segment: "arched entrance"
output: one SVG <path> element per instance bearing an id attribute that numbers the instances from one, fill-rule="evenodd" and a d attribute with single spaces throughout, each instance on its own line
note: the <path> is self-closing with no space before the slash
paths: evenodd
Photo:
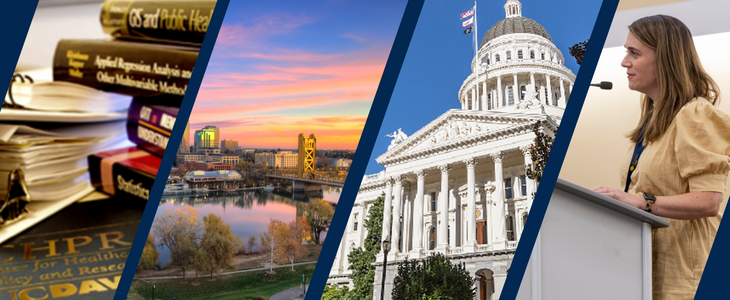
<path id="1" fill-rule="evenodd" d="M 488 269 L 482 269 L 477 271 L 475 275 L 479 278 L 478 283 L 478 296 L 477 294 L 479 300 L 492 300 L 494 295 L 495 288 L 494 287 L 494 281 L 493 272 Z"/>

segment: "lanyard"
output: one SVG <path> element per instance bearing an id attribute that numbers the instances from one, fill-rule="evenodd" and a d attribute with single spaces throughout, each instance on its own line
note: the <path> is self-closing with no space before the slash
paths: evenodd
<path id="1" fill-rule="evenodd" d="M 636 143 L 628 171 L 628 175 L 627 175 L 625 188 L 624 192 L 628 192 L 629 187 L 631 180 L 631 175 L 635 170 L 638 163 L 639 158 L 641 155 L 646 145 L 643 136 L 643 127 L 642 130 Z"/>

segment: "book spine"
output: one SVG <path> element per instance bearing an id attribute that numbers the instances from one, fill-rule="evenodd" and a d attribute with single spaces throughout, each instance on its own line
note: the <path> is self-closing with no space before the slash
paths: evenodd
<path id="1" fill-rule="evenodd" d="M 155 180 L 155 176 L 125 165 L 118 163 L 113 163 L 111 170 L 107 169 L 102 165 L 106 163 L 102 157 L 91 155 L 89 158 L 89 170 L 92 185 L 99 191 L 115 196 L 121 197 L 125 197 L 129 196 L 145 200 L 149 198 L 149 192 L 152 187 Z"/>
<path id="2" fill-rule="evenodd" d="M 133 96 L 181 99 L 184 95 L 198 55 L 198 51 L 186 48 L 152 44 L 117 41 L 77 40 L 61 40 L 57 46 L 54 58 L 53 81 L 65 81 L 84 85 L 100 90 Z"/>
<path id="3" fill-rule="evenodd" d="M 129 120 L 127 123 L 127 132 L 129 140 L 136 144 L 139 148 L 161 157 L 163 156 L 170 136 L 170 131 L 141 120 Z"/>
<path id="4" fill-rule="evenodd" d="M 146 103 L 149 101 L 140 100 L 139 98 L 135 98 L 131 103 L 128 112 L 128 122 L 145 123 L 157 127 L 171 133 L 174 126 L 179 109 L 178 107 L 174 107 L 151 104 Z"/>
<path id="5" fill-rule="evenodd" d="M 127 0 L 108 0 L 103 3 L 101 10 L 100 20 L 104 33 L 114 37 L 198 45 L 202 44 L 210 22 L 216 4 L 216 0 L 174 1 L 161 1 L 145 0 L 141 1 Z"/>

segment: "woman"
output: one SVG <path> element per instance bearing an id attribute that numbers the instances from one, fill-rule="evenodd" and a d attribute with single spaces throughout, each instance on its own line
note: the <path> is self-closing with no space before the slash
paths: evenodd
<path id="1" fill-rule="evenodd" d="M 730 162 L 730 118 L 713 106 L 721 100 L 719 88 L 703 69 L 696 52 L 690 31 L 680 20 L 669 16 L 657 15 L 640 19 L 631 24 L 625 46 L 627 53 L 621 64 L 627 71 L 630 90 L 641 92 L 641 117 L 637 127 L 627 135 L 634 144 L 620 165 L 621 190 L 600 186 L 593 190 L 669 220 L 670 227 L 653 230 L 653 300 L 693 299 L 720 222 Z"/>

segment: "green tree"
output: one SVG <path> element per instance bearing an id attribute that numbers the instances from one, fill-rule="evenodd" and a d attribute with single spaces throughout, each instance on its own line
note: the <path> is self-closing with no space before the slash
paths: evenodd
<path id="1" fill-rule="evenodd" d="M 541 121 L 537 121 L 532 128 L 535 135 L 534 143 L 530 149 L 531 157 L 533 164 L 525 165 L 525 173 L 528 178 L 536 180 L 539 183 L 543 174 L 553 143 L 554 138 L 544 133 L 541 129 Z"/>
<path id="2" fill-rule="evenodd" d="M 322 296 L 321 300 L 345 300 L 349 289 L 346 285 L 341 288 L 335 284 L 329 285 L 329 284 L 325 286 Z"/>
<path id="3" fill-rule="evenodd" d="M 452 264 L 442 253 L 438 253 L 419 261 L 411 260 L 407 260 L 401 263 L 398 267 L 398 274 L 395 278 L 393 284 L 392 299 L 414 299 L 474 299 L 476 290 L 473 286 L 473 280 L 470 274 L 462 264 Z"/>
<path id="4" fill-rule="evenodd" d="M 138 269 L 141 270 L 152 269 L 157 261 L 160 255 L 156 248 L 155 241 L 154 237 L 150 234 L 149 234 L 144 247 L 141 257 Z"/>
<path id="5" fill-rule="evenodd" d="M 373 283 L 375 275 L 375 268 L 372 264 L 376 261 L 376 254 L 380 252 L 382 239 L 382 226 L 383 218 L 384 196 L 380 196 L 375 201 L 369 210 L 368 217 L 364 225 L 368 233 L 363 243 L 364 249 L 359 247 L 350 252 L 348 256 L 349 265 L 348 269 L 353 271 L 350 277 L 353 281 L 354 289 L 346 293 L 349 299 L 356 299 L 371 300 L 373 296 Z"/>
<path id="6" fill-rule="evenodd" d="M 334 210 L 331 204 L 322 199 L 314 199 L 308 203 L 305 212 L 306 223 L 310 226 L 312 234 L 315 244 L 320 244 L 320 235 L 322 231 L 326 231 L 329 227 L 334 214 Z"/>

